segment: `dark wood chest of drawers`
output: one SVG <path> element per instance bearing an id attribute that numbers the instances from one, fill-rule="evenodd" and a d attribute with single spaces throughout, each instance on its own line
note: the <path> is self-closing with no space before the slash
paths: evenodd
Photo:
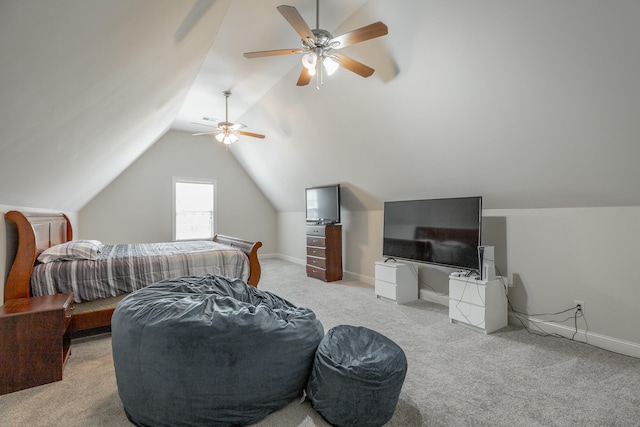
<path id="1" fill-rule="evenodd" d="M 341 225 L 307 225 L 306 230 L 307 249 L 306 266 L 307 275 L 328 282 L 341 280 L 343 275 L 342 264 L 342 230 Z"/>

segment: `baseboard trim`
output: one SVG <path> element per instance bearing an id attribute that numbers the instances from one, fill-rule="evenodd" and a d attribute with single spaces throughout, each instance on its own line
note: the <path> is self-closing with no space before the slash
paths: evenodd
<path id="1" fill-rule="evenodd" d="M 343 271 L 343 280 L 356 281 L 360 281 L 373 286 L 375 282 L 374 278 L 344 270 Z M 306 265 L 306 260 L 297 258 L 282 254 L 278 253 L 268 257 L 272 258 L 276 258 L 291 262 L 300 265 Z"/>
<path id="2" fill-rule="evenodd" d="M 526 327 L 532 330 L 537 330 L 535 326 L 540 326 L 546 333 L 559 335 L 566 338 L 581 342 L 613 352 L 633 357 L 640 358 L 640 344 L 619 339 L 599 334 L 578 328 L 577 333 L 575 328 L 548 321 L 534 317 L 530 317 L 522 315 L 517 316 L 510 312 L 509 315 L 509 324 L 520 325 L 520 320 L 524 323 Z"/>
<path id="3" fill-rule="evenodd" d="M 375 279 L 372 277 L 359 274 L 348 271 L 344 270 L 346 271 L 343 271 L 343 280 L 356 281 L 362 282 L 372 286 L 376 285 L 375 284 Z"/>
<path id="4" fill-rule="evenodd" d="M 302 259 L 300 259 L 286 255 L 278 253 L 279 254 L 274 254 L 274 258 L 278 258 L 287 261 L 297 264 L 301 265 L 305 265 L 306 264 L 306 260 Z"/>
<path id="5" fill-rule="evenodd" d="M 527 328 L 531 328 L 535 329 L 535 325 L 540 325 L 548 334 L 556 334 L 563 337 L 588 344 L 606 350 L 636 358 L 640 358 L 640 344 L 619 339 L 595 333 L 581 329 L 576 330 L 569 326 L 563 325 L 537 318 L 521 315 L 520 319 L 510 312 L 508 322 L 513 325 L 521 325 L 520 320 L 525 324 Z M 449 297 L 446 295 L 440 295 L 431 290 L 419 288 L 419 298 L 428 301 L 447 306 L 449 305 Z M 375 285 L 375 278 L 347 271 L 343 271 L 344 280 L 360 281 L 371 285 Z M 278 258 L 301 265 L 306 265 L 306 260 L 293 257 L 277 253 L 262 255 L 261 258 Z"/>

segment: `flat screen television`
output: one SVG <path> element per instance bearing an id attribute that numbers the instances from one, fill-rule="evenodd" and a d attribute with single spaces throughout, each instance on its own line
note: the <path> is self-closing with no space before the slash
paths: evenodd
<path id="1" fill-rule="evenodd" d="M 387 258 L 399 258 L 414 261 L 434 264 L 458 269 L 479 271 L 479 265 L 477 247 L 481 245 L 482 205 L 482 197 L 463 197 L 459 198 L 451 198 L 384 202 L 383 256 Z"/>
<path id="2" fill-rule="evenodd" d="M 340 184 L 331 185 L 307 188 L 305 189 L 306 197 L 306 220 L 308 223 L 323 224 L 335 224 L 340 222 Z"/>

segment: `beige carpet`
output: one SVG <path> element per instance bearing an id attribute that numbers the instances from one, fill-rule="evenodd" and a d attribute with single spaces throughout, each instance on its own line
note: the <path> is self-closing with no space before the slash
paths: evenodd
<path id="1" fill-rule="evenodd" d="M 396 411 L 389 426 L 640 426 L 640 360 L 616 354 L 561 338 L 535 336 L 514 325 L 487 336 L 462 326 L 449 324 L 446 307 L 423 301 L 400 305 L 376 299 L 372 288 L 362 283 L 346 281 L 327 283 L 305 277 L 305 267 L 279 260 L 264 260 L 260 288 L 273 292 L 298 305 L 311 307 L 327 329 L 339 324 L 363 325 L 384 334 L 400 345 L 407 355 L 409 369 Z M 117 393 L 109 334 L 73 341 L 63 380 L 0 397 L 0 426 L 129 426 Z M 295 401 L 256 424 L 263 427 L 319 427 L 328 425 L 311 407 L 309 402 Z"/>

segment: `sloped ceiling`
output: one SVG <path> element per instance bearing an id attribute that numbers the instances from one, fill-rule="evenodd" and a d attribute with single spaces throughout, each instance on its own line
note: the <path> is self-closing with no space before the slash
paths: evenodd
<path id="1" fill-rule="evenodd" d="M 305 186 L 343 183 L 345 207 L 354 210 L 381 209 L 384 200 L 483 195 L 485 208 L 507 208 L 639 205 L 640 113 L 640 3 L 617 0 L 605 2 L 577 0 L 558 2 L 377 0 L 359 1 L 321 0 L 320 26 L 337 34 L 380 20 L 389 26 L 389 35 L 348 48 L 343 52 L 377 70 L 368 80 L 341 69 L 320 88 L 294 86 L 300 70 L 299 56 L 245 59 L 242 52 L 297 47 L 300 39 L 275 8 L 283 0 L 185 1 L 44 1 L 0 2 L 0 149 L 0 203 L 77 211 L 169 129 L 198 132 L 202 116 L 224 117 L 223 90 L 231 89 L 230 119 L 248 124 L 248 130 L 268 135 L 265 140 L 244 138 L 229 149 L 279 211 L 302 211 Z M 315 20 L 315 3 L 310 0 L 289 1 L 312 26 Z"/>
<path id="2" fill-rule="evenodd" d="M 4 204 L 77 211 L 108 184 L 169 129 L 181 107 L 222 22 L 231 0 L 189 1 L 157 0 L 96 0 L 14 1 L 0 2 L 0 195 Z"/>
<path id="3" fill-rule="evenodd" d="M 353 210 L 381 209 L 383 201 L 438 197 L 483 195 L 485 208 L 530 208 L 640 205 L 640 53 L 640 3 L 623 1 L 604 2 L 590 1 L 537 2 L 517 1 L 369 1 L 341 27 L 354 28 L 379 19 L 389 25 L 389 35 L 351 48 L 354 57 L 376 68 L 376 73 L 367 80 L 341 70 L 321 90 L 296 88 L 297 68 L 288 74 L 241 119 L 270 137 L 265 143 L 245 141 L 233 147 L 235 155 L 281 211 L 303 211 L 303 187 L 338 182 L 346 186 L 346 207 Z"/>

